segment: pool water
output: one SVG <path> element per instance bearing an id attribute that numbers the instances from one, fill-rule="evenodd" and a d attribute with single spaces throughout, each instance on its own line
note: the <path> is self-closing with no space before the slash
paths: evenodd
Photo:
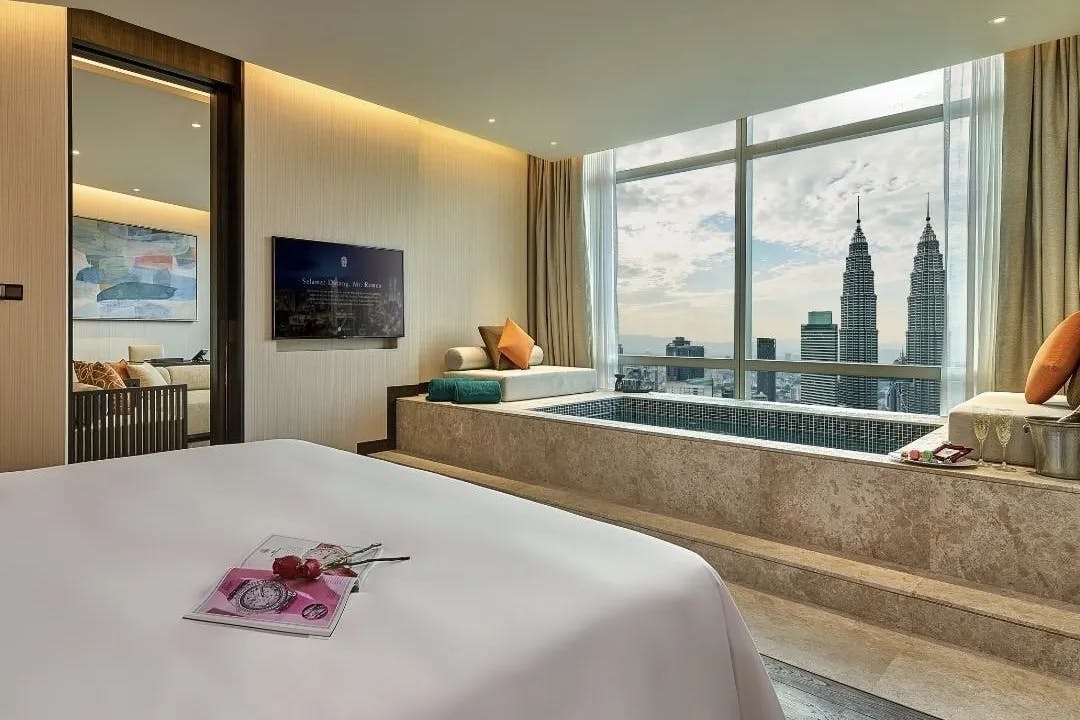
<path id="1" fill-rule="evenodd" d="M 879 454 L 885 454 L 904 446 L 939 428 L 941 423 L 927 417 L 924 421 L 903 414 L 896 418 L 882 417 L 885 413 L 865 415 L 809 406 L 778 405 L 730 400 L 682 400 L 643 395 L 625 395 L 535 408 L 537 412 L 609 420 L 639 425 L 697 431 L 741 437 Z"/>

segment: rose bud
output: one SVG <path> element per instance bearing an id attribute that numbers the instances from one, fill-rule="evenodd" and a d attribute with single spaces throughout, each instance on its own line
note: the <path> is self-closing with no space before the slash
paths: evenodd
<path id="1" fill-rule="evenodd" d="M 300 576 L 312 580 L 317 579 L 322 573 L 321 563 L 315 559 L 307 559 L 300 568 Z"/>
<path id="2" fill-rule="evenodd" d="M 299 556 L 284 556 L 274 559 L 272 567 L 272 571 L 283 579 L 294 579 L 300 576 L 300 571 L 303 566 L 303 562 Z"/>

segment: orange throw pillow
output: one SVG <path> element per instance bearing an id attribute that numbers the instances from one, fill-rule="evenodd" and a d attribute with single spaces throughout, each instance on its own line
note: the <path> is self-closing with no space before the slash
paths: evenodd
<path id="1" fill-rule="evenodd" d="M 120 361 L 108 363 L 117 373 L 125 383 L 131 379 L 127 367 L 127 360 L 121 359 Z"/>
<path id="2" fill-rule="evenodd" d="M 519 369 L 528 369 L 532 352 L 535 342 L 524 330 L 509 318 L 507 318 L 498 346 L 500 353 Z"/>
<path id="3" fill-rule="evenodd" d="M 1075 312 L 1063 320 L 1048 336 L 1037 353 L 1030 368 L 1025 387 L 1025 399 L 1032 404 L 1041 404 L 1050 399 L 1065 383 L 1080 365 L 1080 312 Z"/>

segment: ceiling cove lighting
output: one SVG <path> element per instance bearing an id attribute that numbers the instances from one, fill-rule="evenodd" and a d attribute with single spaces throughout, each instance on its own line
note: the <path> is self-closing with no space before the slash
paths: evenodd
<path id="1" fill-rule="evenodd" d="M 988 23 L 994 25 L 999 25 L 1004 23 L 1008 20 L 1008 16 L 998 16 L 989 20 Z"/>

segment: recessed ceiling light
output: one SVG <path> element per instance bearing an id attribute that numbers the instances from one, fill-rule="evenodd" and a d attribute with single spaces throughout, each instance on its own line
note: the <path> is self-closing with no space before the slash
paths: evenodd
<path id="1" fill-rule="evenodd" d="M 133 192 L 138 193 L 140 193 L 142 189 L 138 188 L 132 188 Z"/>
<path id="2" fill-rule="evenodd" d="M 201 124 L 197 122 L 190 123 L 192 128 L 201 128 L 202 126 Z"/>
<path id="3" fill-rule="evenodd" d="M 999 16 L 993 18 L 989 20 L 989 24 L 997 25 L 1005 23 L 1009 18 L 1006 16 Z"/>
<path id="4" fill-rule="evenodd" d="M 551 141 L 550 144 L 551 146 L 555 146 L 559 143 L 556 141 Z"/>
<path id="5" fill-rule="evenodd" d="M 80 151 L 76 149 L 71 150 L 72 154 L 73 155 L 77 156 L 80 155 Z"/>
<path id="6" fill-rule="evenodd" d="M 496 122 L 496 118 L 492 117 L 490 118 L 488 118 L 488 123 L 494 123 Z"/>

